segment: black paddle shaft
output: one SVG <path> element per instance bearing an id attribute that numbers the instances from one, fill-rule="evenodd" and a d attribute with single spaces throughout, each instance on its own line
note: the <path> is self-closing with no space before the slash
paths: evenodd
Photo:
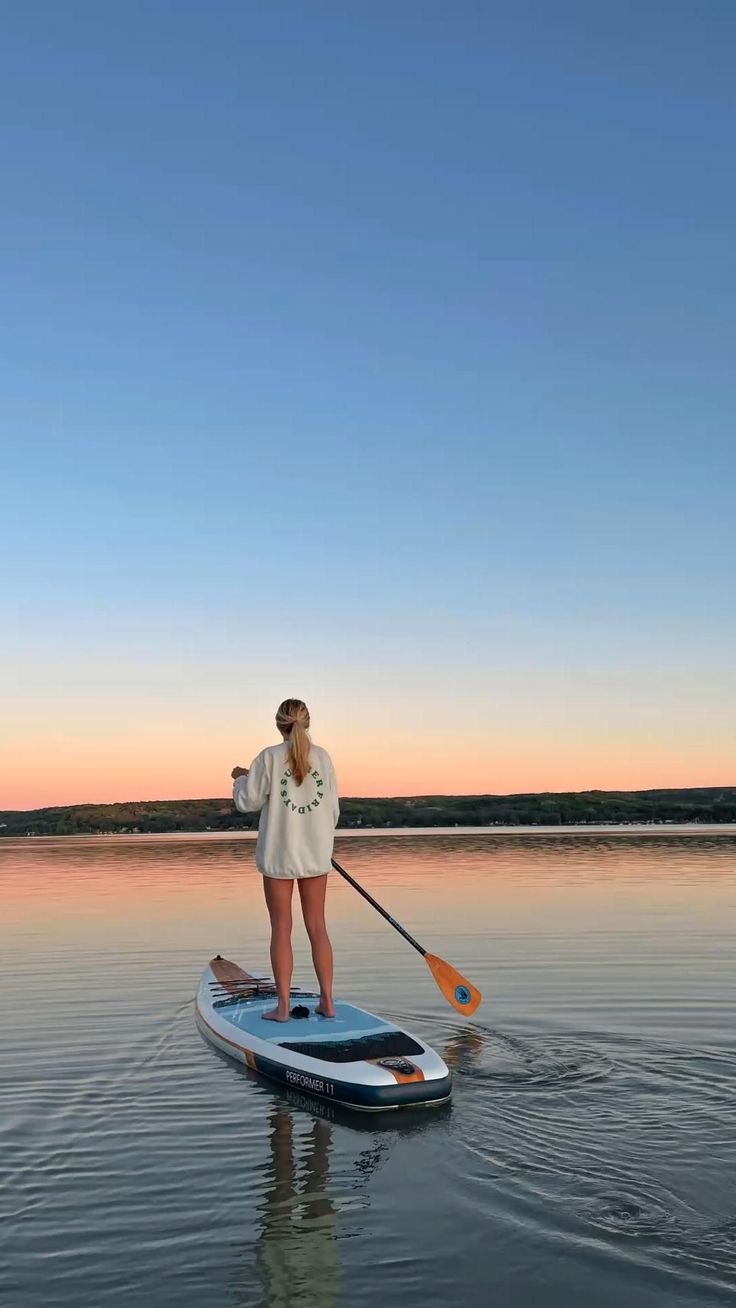
<path id="1" fill-rule="evenodd" d="M 367 901 L 424 957 L 427 951 L 366 891 L 333 857 L 331 862 L 334 869 Z"/>

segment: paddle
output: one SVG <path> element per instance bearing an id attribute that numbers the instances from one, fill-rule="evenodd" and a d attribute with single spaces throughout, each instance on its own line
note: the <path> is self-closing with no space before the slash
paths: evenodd
<path id="1" fill-rule="evenodd" d="M 482 999 L 482 994 L 452 966 L 442 959 L 428 952 L 332 857 L 331 863 L 334 869 L 396 929 L 423 957 L 428 965 L 439 988 L 448 1002 L 465 1015 L 470 1015 L 476 1010 Z"/>

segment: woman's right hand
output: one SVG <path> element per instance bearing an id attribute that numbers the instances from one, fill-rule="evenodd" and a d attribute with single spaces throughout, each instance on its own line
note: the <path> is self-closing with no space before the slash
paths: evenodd
<path id="1" fill-rule="evenodd" d="M 231 772 L 231 776 L 233 780 L 234 780 L 241 776 L 248 776 L 249 772 L 249 768 L 243 768 L 235 765 Z"/>

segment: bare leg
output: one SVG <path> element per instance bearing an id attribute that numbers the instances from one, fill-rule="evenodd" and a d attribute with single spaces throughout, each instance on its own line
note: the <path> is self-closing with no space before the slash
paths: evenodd
<path id="1" fill-rule="evenodd" d="M 333 979 L 333 953 L 325 922 L 325 900 L 327 879 L 326 875 L 307 878 L 297 881 L 299 890 L 305 926 L 310 940 L 313 961 L 320 989 L 320 1001 L 316 1011 L 326 1017 L 335 1017 L 332 993 Z"/>
<path id="2" fill-rule="evenodd" d="M 263 876 L 265 896 L 271 924 L 271 938 L 270 955 L 277 992 L 277 1008 L 264 1012 L 263 1017 L 269 1020 L 288 1021 L 290 1009 L 290 991 L 293 966 L 293 956 L 291 942 L 293 880 Z"/>

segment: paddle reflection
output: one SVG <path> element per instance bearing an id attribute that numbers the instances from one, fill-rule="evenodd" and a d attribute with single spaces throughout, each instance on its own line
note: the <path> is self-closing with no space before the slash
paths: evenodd
<path id="1" fill-rule="evenodd" d="M 471 1027 L 461 1029 L 445 1042 L 442 1052 L 442 1057 L 450 1071 L 462 1073 L 473 1067 L 482 1054 L 486 1043 L 483 1033 L 478 1029 Z"/>

